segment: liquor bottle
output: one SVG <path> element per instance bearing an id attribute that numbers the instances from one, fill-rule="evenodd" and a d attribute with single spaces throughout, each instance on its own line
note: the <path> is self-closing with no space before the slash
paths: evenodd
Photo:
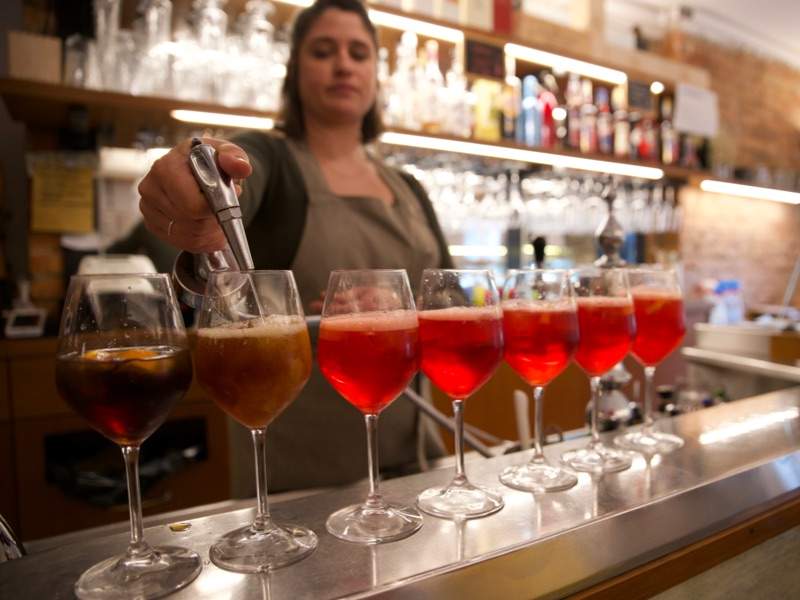
<path id="1" fill-rule="evenodd" d="M 534 75 L 527 75 L 523 78 L 522 85 L 522 106 L 521 110 L 523 131 L 522 132 L 522 144 L 532 147 L 541 145 L 541 115 L 539 101 L 539 96 L 540 88 L 538 80 Z"/>
<path id="2" fill-rule="evenodd" d="M 473 84 L 472 91 L 474 95 L 474 138 L 490 142 L 497 142 L 501 140 L 501 131 L 500 126 L 501 120 L 498 99 L 502 91 L 500 82 L 478 78 Z"/>
<path id="3" fill-rule="evenodd" d="M 439 133 L 441 123 L 441 109 L 444 92 L 444 78 L 440 69 L 438 54 L 438 42 L 434 40 L 428 40 L 425 45 L 425 52 L 423 56 L 423 64 L 420 70 L 423 74 L 423 80 L 422 85 L 418 91 L 421 97 L 422 131 L 429 133 Z"/>
<path id="4" fill-rule="evenodd" d="M 444 131 L 449 134 L 467 138 L 471 136 L 472 122 L 472 109 L 470 103 L 470 95 L 467 89 L 467 80 L 464 74 L 463 65 L 460 58 L 460 53 L 457 48 L 453 52 L 450 68 L 445 76 L 446 88 L 445 114 L 442 119 Z"/>
<path id="5" fill-rule="evenodd" d="M 620 157 L 627 157 L 629 154 L 629 147 L 630 125 L 628 118 L 627 105 L 627 92 L 625 86 L 618 86 L 613 89 L 611 98 L 612 106 L 614 110 L 613 116 L 614 124 L 614 155 Z"/>
<path id="6" fill-rule="evenodd" d="M 661 117 L 662 119 L 660 127 L 661 141 L 661 161 L 665 164 L 675 164 L 679 161 L 680 153 L 680 148 L 678 135 L 672 124 L 672 115 L 673 109 L 672 100 L 669 96 L 664 96 L 661 102 Z"/>
<path id="7" fill-rule="evenodd" d="M 658 152 L 658 147 L 656 131 L 653 125 L 653 121 L 648 115 L 641 119 L 641 127 L 642 131 L 639 143 L 638 157 L 643 160 L 654 160 Z"/>
<path id="8" fill-rule="evenodd" d="M 541 117 L 541 146 L 545 148 L 554 148 L 557 140 L 557 126 L 553 114 L 553 109 L 558 106 L 557 94 L 558 90 L 556 79 L 551 73 L 543 73 L 540 78 L 542 84 L 539 95 L 539 102 Z"/>
<path id="9" fill-rule="evenodd" d="M 421 128 L 420 116 L 416 106 L 416 92 L 418 88 L 416 66 L 417 44 L 417 36 L 412 32 L 404 32 L 396 51 L 396 68 L 391 78 L 391 85 L 392 93 L 389 99 L 390 124 L 412 130 L 417 130 Z"/>
<path id="10" fill-rule="evenodd" d="M 502 131 L 503 139 L 510 140 L 514 140 L 518 138 L 517 126 L 521 109 L 522 96 L 521 83 L 515 72 L 515 60 L 512 56 L 506 55 L 505 60 L 505 68 L 506 76 L 501 99 L 502 117 Z"/>
<path id="11" fill-rule="evenodd" d="M 565 92 L 565 97 L 567 108 L 567 147 L 574 149 L 580 149 L 581 113 L 582 96 L 580 79 L 577 74 L 570 73 Z"/>
<path id="12" fill-rule="evenodd" d="M 630 115 L 630 121 L 629 148 L 628 153 L 631 159 L 637 159 L 641 158 L 640 151 L 642 147 L 643 139 L 643 134 L 642 119 L 640 114 L 636 112 L 632 112 Z"/>
<path id="13" fill-rule="evenodd" d="M 613 152 L 614 140 L 614 135 L 613 118 L 611 114 L 609 103 L 609 96 L 607 88 L 599 87 L 596 92 L 597 116 L 597 147 L 599 152 L 605 154 L 609 154 Z"/>
<path id="14" fill-rule="evenodd" d="M 581 91 L 582 101 L 580 109 L 581 120 L 580 125 L 580 149 L 582 153 L 597 153 L 597 108 L 593 102 L 593 90 L 592 83 L 589 79 L 584 79 L 581 84 Z"/>

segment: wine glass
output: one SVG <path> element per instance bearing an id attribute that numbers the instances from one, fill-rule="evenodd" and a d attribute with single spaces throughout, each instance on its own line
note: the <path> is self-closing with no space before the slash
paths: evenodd
<path id="1" fill-rule="evenodd" d="M 297 396 L 310 376 L 311 366 L 310 341 L 293 275 L 290 271 L 224 271 L 210 274 L 199 316 L 194 358 L 198 381 L 220 408 L 251 431 L 254 446 L 257 499 L 256 516 L 251 524 L 226 533 L 210 547 L 210 559 L 222 569 L 245 573 L 258 573 L 292 564 L 309 555 L 317 547 L 317 536 L 309 529 L 297 525 L 277 524 L 270 517 L 267 492 L 266 446 L 267 427 Z"/>
<path id="2" fill-rule="evenodd" d="M 602 473 L 623 471 L 631 466 L 631 457 L 625 452 L 608 447 L 600 442 L 597 424 L 601 376 L 623 359 L 630 349 L 635 333 L 634 311 L 626 269 L 602 269 L 595 266 L 572 271 L 571 277 L 577 303 L 580 338 L 575 356 L 576 363 L 589 375 L 592 396 L 591 439 L 588 447 L 569 451 L 562 455 L 561 460 L 574 470 L 595 473 Z"/>
<path id="3" fill-rule="evenodd" d="M 579 337 L 577 310 L 567 271 L 535 269 L 515 271 L 507 277 L 503 290 L 503 325 L 505 346 L 504 353 L 505 360 L 533 389 L 535 422 L 534 431 L 534 453 L 528 463 L 507 468 L 500 474 L 500 481 L 511 488 L 532 492 L 550 492 L 566 490 L 577 484 L 577 478 L 574 474 L 548 463 L 542 450 L 542 399 L 545 387 L 566 368 L 577 347 Z"/>
<path id="4" fill-rule="evenodd" d="M 647 455 L 670 452 L 681 447 L 684 441 L 676 435 L 654 431 L 653 405 L 654 385 L 653 381 L 656 368 L 681 342 L 685 334 L 685 326 L 682 296 L 676 273 L 672 270 L 632 269 L 628 272 L 636 319 L 636 334 L 632 349 L 633 356 L 644 368 L 645 378 L 644 407 L 645 421 L 640 431 L 626 433 L 616 438 L 614 443 L 626 449 L 638 451 Z"/>
<path id="5" fill-rule="evenodd" d="M 406 272 L 402 270 L 353 270 L 349 271 L 333 271 L 330 276 L 321 317 L 318 345 L 318 361 L 322 374 L 344 398 L 364 414 L 366 426 L 369 479 L 369 493 L 364 503 L 345 507 L 330 515 L 326 524 L 327 530 L 335 536 L 348 541 L 371 544 L 394 541 L 411 535 L 422 526 L 422 517 L 415 508 L 386 502 L 379 491 L 379 470 L 377 428 L 379 413 L 400 395 L 418 370 L 418 322 Z"/>
<path id="6" fill-rule="evenodd" d="M 162 274 L 126 274 L 122 275 L 76 275 L 70 279 L 61 321 L 56 367 L 56 384 L 62 398 L 95 429 L 121 447 L 125 465 L 128 490 L 131 538 L 125 554 L 104 560 L 85 571 L 75 584 L 75 595 L 81 599 L 130 598 L 143 599 L 160 597 L 185 586 L 198 576 L 202 568 L 200 557 L 194 551 L 174 546 L 151 547 L 143 539 L 142 512 L 138 468 L 139 447 L 165 420 L 172 407 L 186 392 L 192 380 L 192 365 L 185 331 L 174 292 L 167 276 Z"/>
<path id="7" fill-rule="evenodd" d="M 421 510 L 432 515 L 446 518 L 463 519 L 482 517 L 500 510 L 505 505 L 500 494 L 471 484 L 465 475 L 463 439 L 463 402 L 489 379 L 502 360 L 503 346 L 502 312 L 493 278 L 488 270 L 456 270 L 426 269 L 423 273 L 420 290 L 419 315 L 421 367 L 426 376 L 452 400 L 455 424 L 456 469 L 454 478 L 447 486 L 430 488 L 419 494 L 417 503 Z"/>

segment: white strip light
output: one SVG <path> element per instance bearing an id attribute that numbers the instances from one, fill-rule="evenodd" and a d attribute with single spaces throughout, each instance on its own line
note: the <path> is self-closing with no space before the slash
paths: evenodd
<path id="1" fill-rule="evenodd" d="M 623 84 L 627 81 L 627 75 L 621 71 L 543 51 L 511 43 L 507 43 L 504 48 L 505 53 L 519 60 L 549 67 L 558 72 L 569 72 L 618 85 Z"/>
<path id="2" fill-rule="evenodd" d="M 457 29 L 414 19 L 396 14 L 369 8 L 368 13 L 370 19 L 374 25 L 403 31 L 410 31 L 421 36 L 438 39 L 452 43 L 462 43 L 464 39 L 464 33 Z M 306 7 L 312 5 L 312 0 L 277 0 L 282 3 L 300 7 Z"/>
<path id="3" fill-rule="evenodd" d="M 709 192 L 744 197 L 782 202 L 796 205 L 800 203 L 800 193 L 770 188 L 739 184 L 715 180 L 702 180 L 699 187 L 704 191 Z"/>
<path id="4" fill-rule="evenodd" d="M 270 118 L 220 113 L 185 110 L 174 110 L 169 114 L 172 118 L 182 122 L 197 123 L 224 127 L 248 129 L 258 129 L 266 130 L 274 128 L 274 120 Z"/>
<path id="5" fill-rule="evenodd" d="M 449 245 L 448 249 L 451 256 L 464 257 L 483 257 L 487 258 L 496 257 L 503 257 L 507 255 L 508 251 L 507 247 L 503 245 Z"/>
<path id="6" fill-rule="evenodd" d="M 664 176 L 663 170 L 659 168 L 548 153 L 530 150 L 425 136 L 393 132 L 384 132 L 381 137 L 381 142 L 392 145 L 407 146 L 445 152 L 452 152 L 484 157 L 546 165 L 559 168 L 575 169 L 638 178 L 657 180 Z"/>
<path id="7" fill-rule="evenodd" d="M 370 9 L 369 14 L 370 19 L 375 25 L 403 31 L 410 31 L 424 37 L 434 38 L 456 44 L 464 42 L 464 33 L 457 29 L 426 22 L 378 10 Z"/>

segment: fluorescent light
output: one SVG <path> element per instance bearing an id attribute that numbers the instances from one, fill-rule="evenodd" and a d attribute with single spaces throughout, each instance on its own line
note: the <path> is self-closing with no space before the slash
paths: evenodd
<path id="1" fill-rule="evenodd" d="M 507 43 L 504 48 L 505 53 L 519 60 L 549 67 L 558 72 L 569 72 L 618 85 L 627 82 L 627 75 L 621 71 L 543 51 L 511 43 Z"/>
<path id="2" fill-rule="evenodd" d="M 715 180 L 702 180 L 699 187 L 704 191 L 709 192 L 758 199 L 769 200 L 793 204 L 800 204 L 800 193 L 770 188 L 739 184 Z"/>
<path id="3" fill-rule="evenodd" d="M 449 245 L 448 249 L 451 256 L 462 257 L 502 257 L 506 256 L 508 251 L 506 246 L 502 245 Z"/>
<path id="4" fill-rule="evenodd" d="M 220 113 L 185 110 L 174 110 L 170 112 L 171 117 L 179 121 L 212 125 L 235 128 L 252 129 L 272 129 L 274 126 L 274 120 L 270 118 Z"/>
<path id="5" fill-rule="evenodd" d="M 441 40 L 453 43 L 462 43 L 464 39 L 464 34 L 461 30 L 414 19 L 396 14 L 369 8 L 368 13 L 373 25 L 405 31 L 410 31 L 422 36 Z M 312 5 L 312 0 L 277 0 L 282 3 L 302 7 L 306 7 Z"/>
<path id="6" fill-rule="evenodd" d="M 794 407 L 782 411 L 750 416 L 740 421 L 722 425 L 720 427 L 701 433 L 699 437 L 699 441 L 702 445 L 706 445 L 724 442 L 749 433 L 789 420 L 796 419 L 800 413 L 800 409 Z"/>
<path id="7" fill-rule="evenodd" d="M 404 31 L 411 31 L 421 36 L 433 38 L 453 43 L 462 43 L 464 40 L 464 33 L 460 30 L 410 18 L 378 10 L 370 9 L 369 14 L 370 19 L 375 25 Z"/>
<path id="8" fill-rule="evenodd" d="M 659 81 L 652 81 L 650 88 L 650 92 L 654 95 L 659 95 L 664 92 L 665 88 L 664 84 Z"/>
<path id="9" fill-rule="evenodd" d="M 387 144 L 414 147 L 445 152 L 452 152 L 499 159 L 546 165 L 563 168 L 582 170 L 654 180 L 661 179 L 664 175 L 663 170 L 659 168 L 607 161 L 501 146 L 394 132 L 385 132 L 381 137 L 381 142 Z"/>

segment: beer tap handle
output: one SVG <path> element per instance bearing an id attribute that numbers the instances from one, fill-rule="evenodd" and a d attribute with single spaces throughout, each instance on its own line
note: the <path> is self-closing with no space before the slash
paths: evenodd
<path id="1" fill-rule="evenodd" d="M 254 268 L 253 262 L 242 219 L 242 213 L 232 180 L 219 166 L 216 159 L 216 150 L 210 145 L 204 143 L 198 138 L 193 138 L 189 156 L 189 165 L 200 188 L 207 200 L 210 208 L 216 217 L 221 227 L 238 266 L 239 270 L 249 270 Z"/>

